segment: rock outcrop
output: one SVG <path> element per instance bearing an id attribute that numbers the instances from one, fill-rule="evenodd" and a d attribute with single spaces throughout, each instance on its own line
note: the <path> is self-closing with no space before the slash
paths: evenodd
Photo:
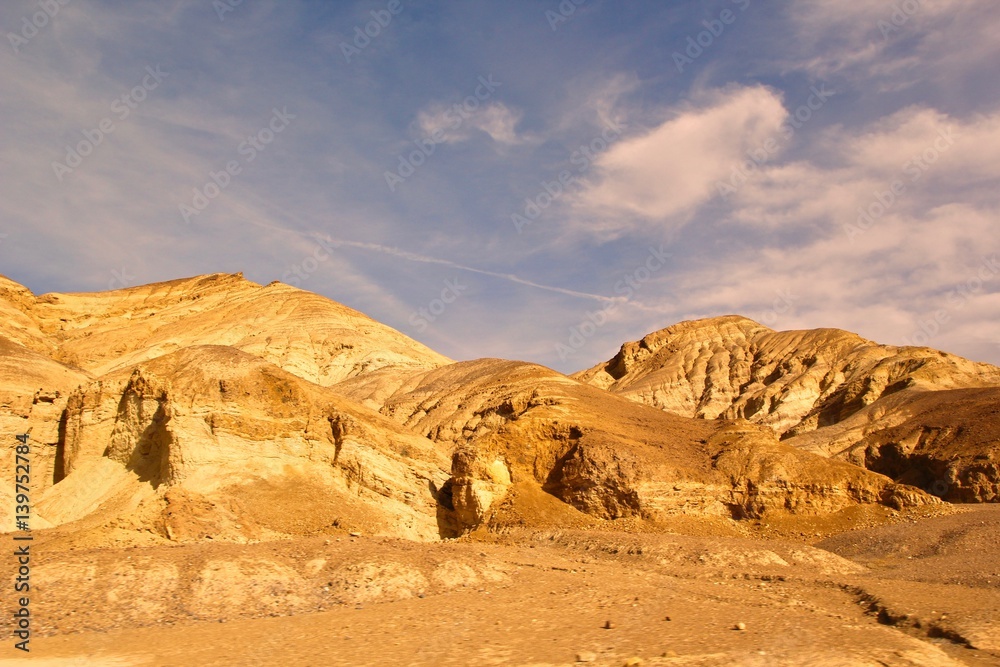
<path id="1" fill-rule="evenodd" d="M 788 437 L 842 421 L 883 397 L 909 387 L 927 390 L 1000 386 L 1000 369 L 927 348 L 883 346 L 838 329 L 777 332 L 740 316 L 728 316 L 681 323 L 646 336 L 639 341 L 623 344 L 618 354 L 607 362 L 573 375 L 579 380 L 675 414 L 703 419 L 742 418 L 771 427 L 779 436 Z"/>
<path id="2" fill-rule="evenodd" d="M 344 382 L 334 388 L 359 402 L 381 403 L 381 412 L 421 434 L 455 449 L 449 484 L 453 524 L 460 533 L 481 526 L 502 530 L 506 524 L 532 524 L 534 508 L 518 510 L 518 495 L 538 499 L 537 488 L 596 520 L 644 520 L 654 525 L 676 515 L 745 519 L 777 513 L 812 515 L 836 512 L 851 505 L 879 503 L 900 507 L 936 501 L 917 489 L 903 489 L 886 478 L 842 462 L 833 462 L 782 444 L 770 430 L 745 422 L 734 424 L 692 420 L 625 400 L 533 364 L 489 359 L 457 364 L 396 380 L 396 391 L 375 375 Z"/>
<path id="3" fill-rule="evenodd" d="M 78 522 L 108 530 L 147 531 L 177 539 L 213 532 L 216 538 L 244 539 L 310 532 L 335 527 L 421 539 L 437 539 L 437 492 L 447 478 L 448 452 L 320 386 L 378 369 L 414 370 L 437 367 L 450 361 L 362 314 L 318 296 L 276 283 L 263 288 L 237 275 L 212 275 L 97 294 L 52 294 L 39 296 L 5 278 L 0 278 L 0 433 L 4 450 L 13 450 L 15 434 L 30 433 L 34 528 Z M 0 496 L 12 496 L 13 455 L 0 464 L 4 479 Z M 3 529 L 14 528 L 8 515 Z"/>
<path id="4" fill-rule="evenodd" d="M 1000 428 L 1000 414 L 988 408 L 1000 391 L 1000 369 L 927 348 L 884 346 L 844 331 L 832 329 L 776 332 L 745 318 L 730 316 L 678 324 L 623 346 L 613 359 L 573 376 L 626 398 L 676 414 L 705 419 L 745 419 L 768 427 L 789 444 L 821 455 L 837 457 L 953 500 L 996 500 L 999 483 L 996 434 Z M 968 399 L 978 408 L 948 409 Z"/>
<path id="5" fill-rule="evenodd" d="M 161 530 L 168 538 L 209 532 L 236 539 L 254 534 L 306 534 L 336 527 L 420 539 L 438 538 L 436 490 L 447 480 L 448 454 L 428 440 L 411 434 L 385 418 L 244 352 L 221 346 L 195 346 L 107 375 L 74 393 L 68 401 L 64 442 L 55 466 L 66 475 L 40 499 L 39 511 L 53 522 L 63 523 L 80 519 L 97 510 L 109 520 L 123 519 L 127 510 L 153 519 L 136 523 L 137 528 Z M 94 472 L 109 468 L 109 461 L 117 465 L 118 474 L 97 478 Z M 77 489 L 85 480 L 89 487 L 84 496 Z"/>
<path id="6" fill-rule="evenodd" d="M 11 449 L 15 434 L 31 429 L 36 527 L 57 526 L 98 540 L 258 540 L 343 530 L 425 540 L 476 530 L 549 525 L 588 527 L 611 521 L 653 531 L 684 515 L 712 521 L 828 515 L 859 505 L 909 506 L 937 502 L 932 496 L 847 462 L 830 460 L 822 445 L 791 442 L 814 432 L 827 420 L 844 425 L 887 400 L 928 387 L 963 386 L 989 369 L 935 353 L 891 356 L 845 332 L 776 333 L 739 318 L 725 318 L 716 326 L 684 324 L 625 347 L 617 359 L 580 377 L 595 387 L 534 364 L 493 359 L 455 363 L 363 315 L 317 295 L 276 283 L 264 286 L 221 273 L 99 294 L 36 295 L 10 281 L 0 280 L 0 310 L 8 317 L 0 327 L 0 435 Z M 907 430 L 864 452 L 846 447 L 835 455 L 891 475 L 889 440 L 912 438 Z M 978 478 L 956 485 L 986 499 L 994 490 Z M 893 425 L 904 428 L 907 417 L 901 412 Z"/>

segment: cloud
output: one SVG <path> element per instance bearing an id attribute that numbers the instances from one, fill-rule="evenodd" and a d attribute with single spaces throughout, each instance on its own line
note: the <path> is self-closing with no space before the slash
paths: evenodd
<path id="1" fill-rule="evenodd" d="M 450 106 L 435 105 L 418 113 L 417 121 L 417 132 L 421 138 L 432 138 L 438 135 L 443 143 L 455 143 L 465 141 L 474 136 L 477 131 L 486 133 L 496 143 L 511 145 L 520 143 L 524 140 L 517 132 L 516 127 L 523 115 L 520 111 L 514 110 L 499 102 L 494 102 L 472 109 L 463 103 Z"/>
<path id="2" fill-rule="evenodd" d="M 689 213 L 714 196 L 717 181 L 749 149 L 777 133 L 787 116 L 779 95 L 770 88 L 756 87 L 736 87 L 703 95 L 706 99 L 701 106 L 686 108 L 644 135 L 623 140 L 598 157 L 595 163 L 596 176 L 590 186 L 576 201 L 578 206 L 605 217 L 626 214 L 645 221 L 664 221 Z"/>
<path id="3" fill-rule="evenodd" d="M 994 167 L 1000 160 L 1000 111 L 961 119 L 931 108 L 911 106 L 859 128 L 834 126 L 815 138 L 806 157 L 760 168 L 729 201 L 730 210 L 711 223 L 714 237 L 740 239 L 741 243 L 711 247 L 711 253 L 697 254 L 679 277 L 677 313 L 686 318 L 740 312 L 778 328 L 838 327 L 884 343 L 927 345 L 984 360 L 995 359 L 998 351 L 994 325 L 1000 314 L 1000 271 L 993 268 L 1000 248 L 995 230 L 1000 213 L 1000 180 Z M 773 304 L 789 295 L 790 304 L 775 311 Z"/>
<path id="4" fill-rule="evenodd" d="M 770 229 L 811 227 L 818 224 L 839 229 L 859 223 L 859 208 L 877 219 L 863 224 L 876 227 L 884 216 L 901 216 L 919 219 L 929 210 L 958 201 L 975 208 L 990 208 L 998 203 L 996 165 L 1000 160 L 1000 112 L 962 120 L 926 107 L 909 107 L 857 130 L 835 126 L 813 141 L 812 158 L 766 166 L 751 175 L 732 197 L 731 222 Z"/>
<path id="5" fill-rule="evenodd" d="M 798 0 L 789 7 L 798 55 L 785 63 L 788 70 L 802 69 L 822 79 L 841 77 L 861 83 L 879 81 L 879 92 L 896 92 L 928 78 L 944 84 L 957 73 L 969 71 L 968 63 L 994 60 L 1000 47 L 995 37 L 1000 21 L 993 0 L 907 0 L 869 3 L 852 0 Z M 909 41 L 907 48 L 901 48 L 899 42 Z"/>
<path id="6" fill-rule="evenodd" d="M 688 318 L 739 312 L 776 328 L 808 328 L 828 326 L 854 331 L 870 339 L 889 344 L 916 342 L 985 359 L 995 357 L 995 323 L 1000 314 L 1000 272 L 987 270 L 996 263 L 997 248 L 983 243 L 995 226 L 1000 207 L 982 210 L 956 204 L 931 209 L 924 217 L 889 216 L 859 242 L 853 244 L 835 230 L 804 243 L 788 243 L 786 239 L 752 248 L 719 253 L 684 272 L 678 290 L 678 312 Z M 940 311 L 946 312 L 932 339 L 923 341 L 915 334 Z M 987 280 L 977 281 L 981 268 Z"/>

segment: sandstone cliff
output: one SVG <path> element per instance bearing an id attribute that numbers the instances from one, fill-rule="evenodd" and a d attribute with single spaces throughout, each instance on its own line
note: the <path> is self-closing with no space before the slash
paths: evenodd
<path id="1" fill-rule="evenodd" d="M 580 521 L 580 517 L 558 514 L 543 504 L 541 490 L 590 517 L 605 520 L 633 519 L 659 523 L 678 515 L 739 519 L 759 518 L 769 513 L 829 514 L 857 504 L 882 503 L 900 507 L 934 501 L 917 489 L 902 487 L 858 467 L 812 455 L 779 442 L 771 431 L 746 422 L 727 424 L 693 420 L 668 414 L 581 384 L 543 367 L 519 362 L 487 359 L 461 363 L 392 380 L 377 373 L 341 383 L 334 388 L 355 400 L 381 404 L 381 412 L 430 439 L 454 448 L 449 489 L 456 530 L 535 523 L 540 514 L 550 514 L 557 522 Z"/>
<path id="2" fill-rule="evenodd" d="M 0 433 L 5 451 L 13 448 L 15 433 L 31 433 L 34 528 L 79 521 L 113 531 L 121 527 L 184 539 L 211 534 L 253 540 L 262 534 L 303 533 L 335 526 L 422 539 L 438 537 L 436 491 L 447 478 L 447 452 L 319 386 L 379 368 L 433 368 L 449 360 L 355 311 L 318 296 L 280 284 L 263 287 L 236 276 L 213 275 L 98 294 L 51 294 L 38 297 L 14 282 L 0 278 Z M 3 497 L 12 493 L 13 456 L 7 456 L 0 467 L 4 474 Z M 3 528 L 13 528 L 8 515 Z"/>
<path id="3" fill-rule="evenodd" d="M 1000 418 L 988 408 L 998 395 L 1000 369 L 927 348 L 882 346 L 845 331 L 830 329 L 777 332 L 745 318 L 730 316 L 678 324 L 622 346 L 615 358 L 573 376 L 629 399 L 676 414 L 706 419 L 743 418 L 770 428 L 790 445 L 864 466 L 950 499 L 996 500 L 1000 478 L 997 474 Z M 948 406 L 972 397 L 976 406 L 949 411 Z"/>

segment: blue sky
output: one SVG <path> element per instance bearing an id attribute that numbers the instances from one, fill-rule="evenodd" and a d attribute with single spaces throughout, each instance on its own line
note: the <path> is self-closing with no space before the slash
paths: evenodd
<path id="1" fill-rule="evenodd" d="M 204 273 L 240 271 L 260 284 L 280 279 L 352 306 L 458 360 L 487 356 L 532 360 L 570 373 L 612 356 L 623 342 L 686 319 L 738 312 L 777 329 L 840 327 L 881 342 L 921 344 L 1000 364 L 1000 267 L 996 260 L 1000 203 L 1000 7 L 993 0 L 622 2 L 579 0 L 498 3 L 407 1 L 340 2 L 11 0 L 0 5 L 0 115 L 0 272 L 38 292 L 101 290 Z"/>

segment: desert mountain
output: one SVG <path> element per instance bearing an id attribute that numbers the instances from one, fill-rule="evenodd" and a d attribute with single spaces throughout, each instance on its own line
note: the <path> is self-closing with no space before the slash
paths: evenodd
<path id="1" fill-rule="evenodd" d="M 789 445 L 855 463 L 954 500 L 993 501 L 1000 499 L 1000 411 L 1000 369 L 927 348 L 879 345 L 851 333 L 834 329 L 777 332 L 743 317 L 729 316 L 681 323 L 622 346 L 616 357 L 572 377 L 630 399 L 678 415 L 707 419 L 745 419 L 769 427 Z"/>
<path id="2" fill-rule="evenodd" d="M 398 332 L 354 310 L 323 297 L 276 282 L 264 287 L 243 278 L 241 274 L 216 274 L 100 293 L 32 295 L 27 289 L 0 276 L 0 312 L 5 316 L 0 335 L 65 364 L 75 365 L 96 376 L 193 345 L 225 345 L 252 354 L 312 382 L 325 386 L 364 372 L 388 366 L 400 368 L 433 368 L 451 361 Z"/>
<path id="3" fill-rule="evenodd" d="M 339 383 L 335 389 L 388 415 L 399 423 L 454 451 L 449 487 L 456 524 L 461 531 L 485 525 L 495 529 L 535 523 L 546 513 L 556 525 L 579 523 L 581 517 L 566 510 L 558 512 L 544 499 L 553 497 L 591 518 L 646 520 L 653 527 L 683 516 L 712 520 L 758 518 L 770 513 L 830 514 L 858 504 L 879 503 L 900 507 L 930 500 L 916 489 L 896 486 L 857 467 L 811 455 L 779 442 L 773 432 L 747 422 L 715 423 L 671 415 L 581 384 L 546 368 L 522 362 L 482 359 L 402 376 L 384 370 Z"/>
<path id="4" fill-rule="evenodd" d="M 377 368 L 420 369 L 449 363 L 448 359 L 351 309 L 318 296 L 277 283 L 264 287 L 234 275 L 212 275 L 103 293 L 36 295 L 6 278 L 0 278 L 0 378 L 0 437 L 12 444 L 14 434 L 30 432 L 34 445 L 32 467 L 38 514 L 35 527 L 100 517 L 103 526 L 151 529 L 177 536 L 227 535 L 242 539 L 263 532 L 307 532 L 327 523 L 409 537 L 437 537 L 436 490 L 447 478 L 448 454 L 370 411 L 355 405 L 320 386 Z M 315 508 L 301 502 L 303 498 L 319 499 Z M 6 457 L 4 471 L 13 466 L 13 457 Z M 168 515 L 180 522 L 171 528 Z M 269 515 L 254 516 L 255 507 Z"/>
<path id="5" fill-rule="evenodd" d="M 455 363 L 359 313 L 317 295 L 279 284 L 260 286 L 235 275 L 213 275 L 95 294 L 36 295 L 5 278 L 0 288 L 3 390 L 0 408 L 0 436 L 12 447 L 14 434 L 31 431 L 38 526 L 76 525 L 75 539 L 154 540 L 251 540 L 336 531 L 360 531 L 413 539 L 434 539 L 480 528 L 503 530 L 518 526 L 593 526 L 605 521 L 654 531 L 686 517 L 721 523 L 772 516 L 829 515 L 865 505 L 912 506 L 936 501 L 930 496 L 867 470 L 790 446 L 769 429 L 743 420 L 711 422 L 672 414 L 587 385 L 535 364 L 489 359 Z"/>

